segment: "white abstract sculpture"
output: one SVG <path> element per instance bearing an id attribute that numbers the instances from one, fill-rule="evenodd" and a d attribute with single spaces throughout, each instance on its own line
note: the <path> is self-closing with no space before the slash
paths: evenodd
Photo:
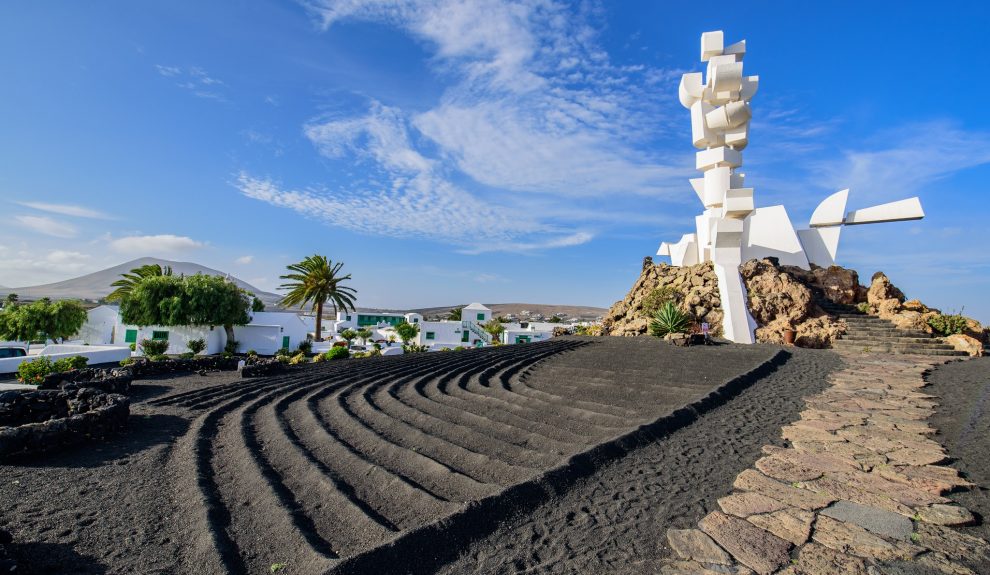
<path id="1" fill-rule="evenodd" d="M 696 153 L 696 167 L 704 176 L 689 180 L 704 208 L 704 212 L 695 218 L 695 232 L 686 234 L 676 243 L 662 243 L 657 254 L 670 257 L 674 266 L 687 266 L 711 260 L 717 276 L 724 317 L 723 330 L 725 338 L 738 343 L 753 343 L 756 324 L 748 312 L 746 290 L 738 270 L 743 261 L 775 256 L 780 263 L 810 269 L 811 264 L 826 267 L 834 264 L 841 226 L 920 219 L 924 214 L 918 197 L 845 213 L 848 190 L 843 190 L 826 198 L 813 213 L 809 229 L 795 230 L 783 205 L 755 208 L 753 188 L 744 186 L 744 174 L 735 172 L 742 164 L 742 150 L 747 146 L 751 113 L 749 103 L 760 85 L 758 76 L 743 76 L 743 64 L 746 48 L 745 40 L 725 47 L 722 30 L 701 34 L 701 60 L 708 63 L 706 73 L 687 73 L 682 76 L 678 92 L 681 104 L 690 110 L 693 145 L 701 151 Z"/>

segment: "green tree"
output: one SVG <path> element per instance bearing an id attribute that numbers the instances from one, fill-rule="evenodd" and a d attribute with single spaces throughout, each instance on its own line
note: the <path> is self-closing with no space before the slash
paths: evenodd
<path id="1" fill-rule="evenodd" d="M 452 308 L 448 313 L 448 319 L 454 321 L 462 321 L 462 308 Z"/>
<path id="2" fill-rule="evenodd" d="M 253 312 L 265 312 L 265 305 L 263 301 L 259 298 L 251 294 L 252 299 L 251 308 Z"/>
<path id="3" fill-rule="evenodd" d="M 121 315 L 124 323 L 142 326 L 158 325 L 163 326 L 207 325 L 224 327 L 228 342 L 234 342 L 233 325 L 245 325 L 249 320 L 247 312 L 250 303 L 243 291 L 233 283 L 222 277 L 197 274 L 193 276 L 149 276 L 135 283 L 121 301 Z"/>
<path id="4" fill-rule="evenodd" d="M 25 305 L 15 303 L 5 306 L 0 315 L 0 339 L 7 339 L 17 341 L 28 341 L 40 339 L 51 339 L 55 341 L 62 341 L 78 332 L 88 318 L 85 309 L 78 301 L 62 300 L 53 303 L 50 299 L 45 298 Z"/>
<path id="5" fill-rule="evenodd" d="M 372 331 L 366 328 L 363 328 L 357 331 L 357 337 L 361 339 L 366 346 L 367 344 L 367 340 L 372 337 L 373 333 Z"/>
<path id="6" fill-rule="evenodd" d="M 497 319 L 492 319 L 482 325 L 482 328 L 491 335 L 493 339 L 498 339 L 501 334 L 506 330 Z"/>
<path id="7" fill-rule="evenodd" d="M 316 341 L 323 341 L 321 328 L 323 307 L 326 302 L 331 302 L 335 313 L 339 311 L 354 311 L 355 289 L 341 284 L 352 279 L 350 274 L 338 275 L 343 265 L 340 261 L 334 265 L 327 257 L 320 255 L 312 255 L 300 262 L 286 266 L 291 273 L 279 277 L 288 281 L 279 288 L 289 290 L 282 302 L 286 307 L 297 306 L 302 307 L 311 302 L 316 313 L 315 335 Z"/>
<path id="8" fill-rule="evenodd" d="M 414 339 L 419 332 L 419 328 L 416 324 L 411 324 L 407 322 L 403 322 L 396 326 L 395 330 L 404 345 L 408 345 L 408 343 Z"/>
<path id="9" fill-rule="evenodd" d="M 172 268 L 168 266 L 163 267 L 158 264 L 148 264 L 132 269 L 129 273 L 121 274 L 121 279 L 111 283 L 111 287 L 117 288 L 105 297 L 106 301 L 121 301 L 130 293 L 134 286 L 143 280 L 150 277 L 172 276 Z"/>
<path id="10" fill-rule="evenodd" d="M 340 337 L 344 339 L 347 343 L 349 347 L 354 339 L 358 336 L 358 332 L 352 329 L 346 329 L 339 333 Z"/>
<path id="11" fill-rule="evenodd" d="M 13 306 L 17 304 L 19 299 L 17 293 L 9 293 L 1 303 L 0 301 L 0 309 L 7 308 L 5 307 Z"/>

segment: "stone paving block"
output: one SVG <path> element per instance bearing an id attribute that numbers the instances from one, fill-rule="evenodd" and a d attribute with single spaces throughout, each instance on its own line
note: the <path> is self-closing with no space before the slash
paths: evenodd
<path id="1" fill-rule="evenodd" d="M 980 538 L 965 534 L 953 529 L 937 525 L 920 522 L 916 524 L 916 543 L 943 554 L 954 561 L 964 559 L 974 562 L 990 562 L 990 543 Z"/>
<path id="2" fill-rule="evenodd" d="M 810 543 L 801 548 L 797 562 L 793 567 L 795 575 L 864 575 L 868 573 L 865 562 L 859 557 L 841 553 L 819 544 Z"/>
<path id="3" fill-rule="evenodd" d="M 821 477 L 823 473 L 819 470 L 797 464 L 776 455 L 772 455 L 761 458 L 755 462 L 755 467 L 764 474 L 775 479 L 789 483 L 813 480 Z"/>
<path id="4" fill-rule="evenodd" d="M 840 458 L 821 453 L 817 454 L 803 453 L 793 449 L 787 449 L 779 448 L 775 450 L 771 450 L 773 455 L 810 469 L 817 469 L 825 473 L 846 471 L 853 470 L 859 470 L 859 466 L 854 463 L 844 460 Z"/>
<path id="5" fill-rule="evenodd" d="M 808 541 L 815 516 L 813 512 L 790 507 L 782 510 L 767 514 L 754 515 L 747 517 L 748 521 L 761 528 L 795 545 L 800 545 Z"/>
<path id="6" fill-rule="evenodd" d="M 708 535 L 697 529 L 670 529 L 667 533 L 668 544 L 671 548 L 681 559 L 689 561 L 693 560 L 701 563 L 725 565 L 732 565 L 733 561 L 727 552 L 717 545 Z"/>
<path id="7" fill-rule="evenodd" d="M 861 505 L 846 501 L 838 501 L 827 508 L 821 510 L 820 514 L 841 521 L 855 524 L 873 533 L 892 539 L 909 541 L 914 528 L 913 523 L 910 519 L 902 515 L 873 507 Z"/>
<path id="8" fill-rule="evenodd" d="M 836 520 L 826 516 L 819 515 L 815 524 L 815 529 L 812 537 L 814 541 L 841 553 L 852 554 L 864 558 L 881 560 L 910 559 L 922 552 L 922 548 L 900 541 L 895 542 L 889 541 L 856 525 Z"/>
<path id="9" fill-rule="evenodd" d="M 695 561 L 671 560 L 662 564 L 660 568 L 660 575 L 752 575 L 754 571 L 742 566 L 722 566 L 715 570 L 711 569 Z"/>
<path id="10" fill-rule="evenodd" d="M 795 427 L 806 428 L 819 431 L 832 432 L 850 426 L 850 423 L 835 420 L 811 419 L 806 420 L 800 420 L 792 424 Z"/>
<path id="11" fill-rule="evenodd" d="M 973 484 L 958 476 L 958 472 L 952 468 L 946 467 L 928 466 L 884 465 L 874 467 L 871 473 L 878 475 L 888 480 L 900 483 L 938 495 L 951 491 L 957 488 L 970 488 Z M 944 469 L 950 472 L 935 471 Z"/>
<path id="12" fill-rule="evenodd" d="M 893 451 L 886 454 L 888 458 L 891 462 L 918 466 L 929 465 L 933 465 L 944 462 L 946 458 L 943 452 L 931 451 L 922 451 L 904 448 Z"/>
<path id="13" fill-rule="evenodd" d="M 791 547 L 790 543 L 744 520 L 715 511 L 704 517 L 698 525 L 738 561 L 762 575 L 768 575 L 787 565 L 790 559 L 789 552 Z"/>
<path id="14" fill-rule="evenodd" d="M 740 492 L 718 499 L 718 504 L 722 511 L 728 514 L 736 516 L 741 518 L 745 518 L 751 515 L 769 513 L 783 509 L 787 507 L 787 505 L 777 500 L 755 492 Z"/>
<path id="15" fill-rule="evenodd" d="M 854 471 L 831 474 L 830 478 L 843 482 L 850 486 L 860 490 L 868 491 L 894 500 L 908 507 L 915 507 L 939 503 L 948 503 L 950 500 L 936 494 L 886 479 L 879 475 L 860 471 Z"/>
<path id="16" fill-rule="evenodd" d="M 888 460 L 885 456 L 862 446 L 847 442 L 792 441 L 792 445 L 795 450 L 807 453 L 824 453 L 843 460 L 851 465 L 863 469 L 872 469 L 873 466 L 886 464 Z"/>
<path id="17" fill-rule="evenodd" d="M 781 437 L 789 441 L 826 441 L 843 442 L 846 440 L 828 431 L 792 425 L 782 427 Z"/>
<path id="18" fill-rule="evenodd" d="M 974 523 L 975 519 L 971 512 L 963 507 L 957 505 L 935 504 L 930 506 L 917 509 L 917 517 L 921 521 L 938 525 L 949 526 L 962 526 Z"/>
<path id="19" fill-rule="evenodd" d="M 747 469 L 738 475 L 733 485 L 736 489 L 756 492 L 778 500 L 792 507 L 808 510 L 814 510 L 822 508 L 832 503 L 834 499 L 825 495 L 818 494 L 808 490 L 794 487 L 771 478 L 755 470 Z"/>
<path id="20" fill-rule="evenodd" d="M 925 573 L 938 573 L 944 575 L 984 575 L 977 573 L 964 565 L 953 561 L 941 553 L 927 553 L 920 556 L 911 562 L 913 567 L 923 569 Z"/>

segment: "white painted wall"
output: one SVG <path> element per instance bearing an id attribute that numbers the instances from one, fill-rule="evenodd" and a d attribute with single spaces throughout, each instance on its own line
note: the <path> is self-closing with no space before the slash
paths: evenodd
<path id="1" fill-rule="evenodd" d="M 118 346 L 68 345 L 58 344 L 46 346 L 38 356 L 32 356 L 0 359 L 0 373 L 15 373 L 20 364 L 26 361 L 31 361 L 40 356 L 46 356 L 53 361 L 67 357 L 80 356 L 88 357 L 88 365 L 94 365 L 102 363 L 118 363 L 122 360 L 130 357 L 130 351 L 128 347 Z"/>
<path id="2" fill-rule="evenodd" d="M 72 339 L 91 345 L 108 345 L 114 342 L 114 331 L 120 309 L 116 306 L 101 305 L 87 311 L 87 320 L 79 331 Z"/>

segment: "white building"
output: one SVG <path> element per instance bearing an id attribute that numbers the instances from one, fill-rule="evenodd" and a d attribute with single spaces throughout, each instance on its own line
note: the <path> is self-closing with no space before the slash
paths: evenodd
<path id="1" fill-rule="evenodd" d="M 561 327 L 574 327 L 570 324 L 545 322 L 521 322 L 503 324 L 504 330 L 500 336 L 500 340 L 504 344 L 532 343 L 549 340 L 552 337 L 554 328 Z"/>
<path id="2" fill-rule="evenodd" d="M 293 312 L 249 312 L 251 320 L 248 324 L 241 326 L 234 326 L 234 333 L 238 346 L 237 351 L 242 352 L 253 350 L 262 355 L 273 355 L 281 348 L 287 348 L 293 351 L 303 341 L 311 338 L 311 334 L 315 328 L 315 318 L 311 316 L 301 316 Z M 312 327 L 307 319 L 314 321 Z"/>

